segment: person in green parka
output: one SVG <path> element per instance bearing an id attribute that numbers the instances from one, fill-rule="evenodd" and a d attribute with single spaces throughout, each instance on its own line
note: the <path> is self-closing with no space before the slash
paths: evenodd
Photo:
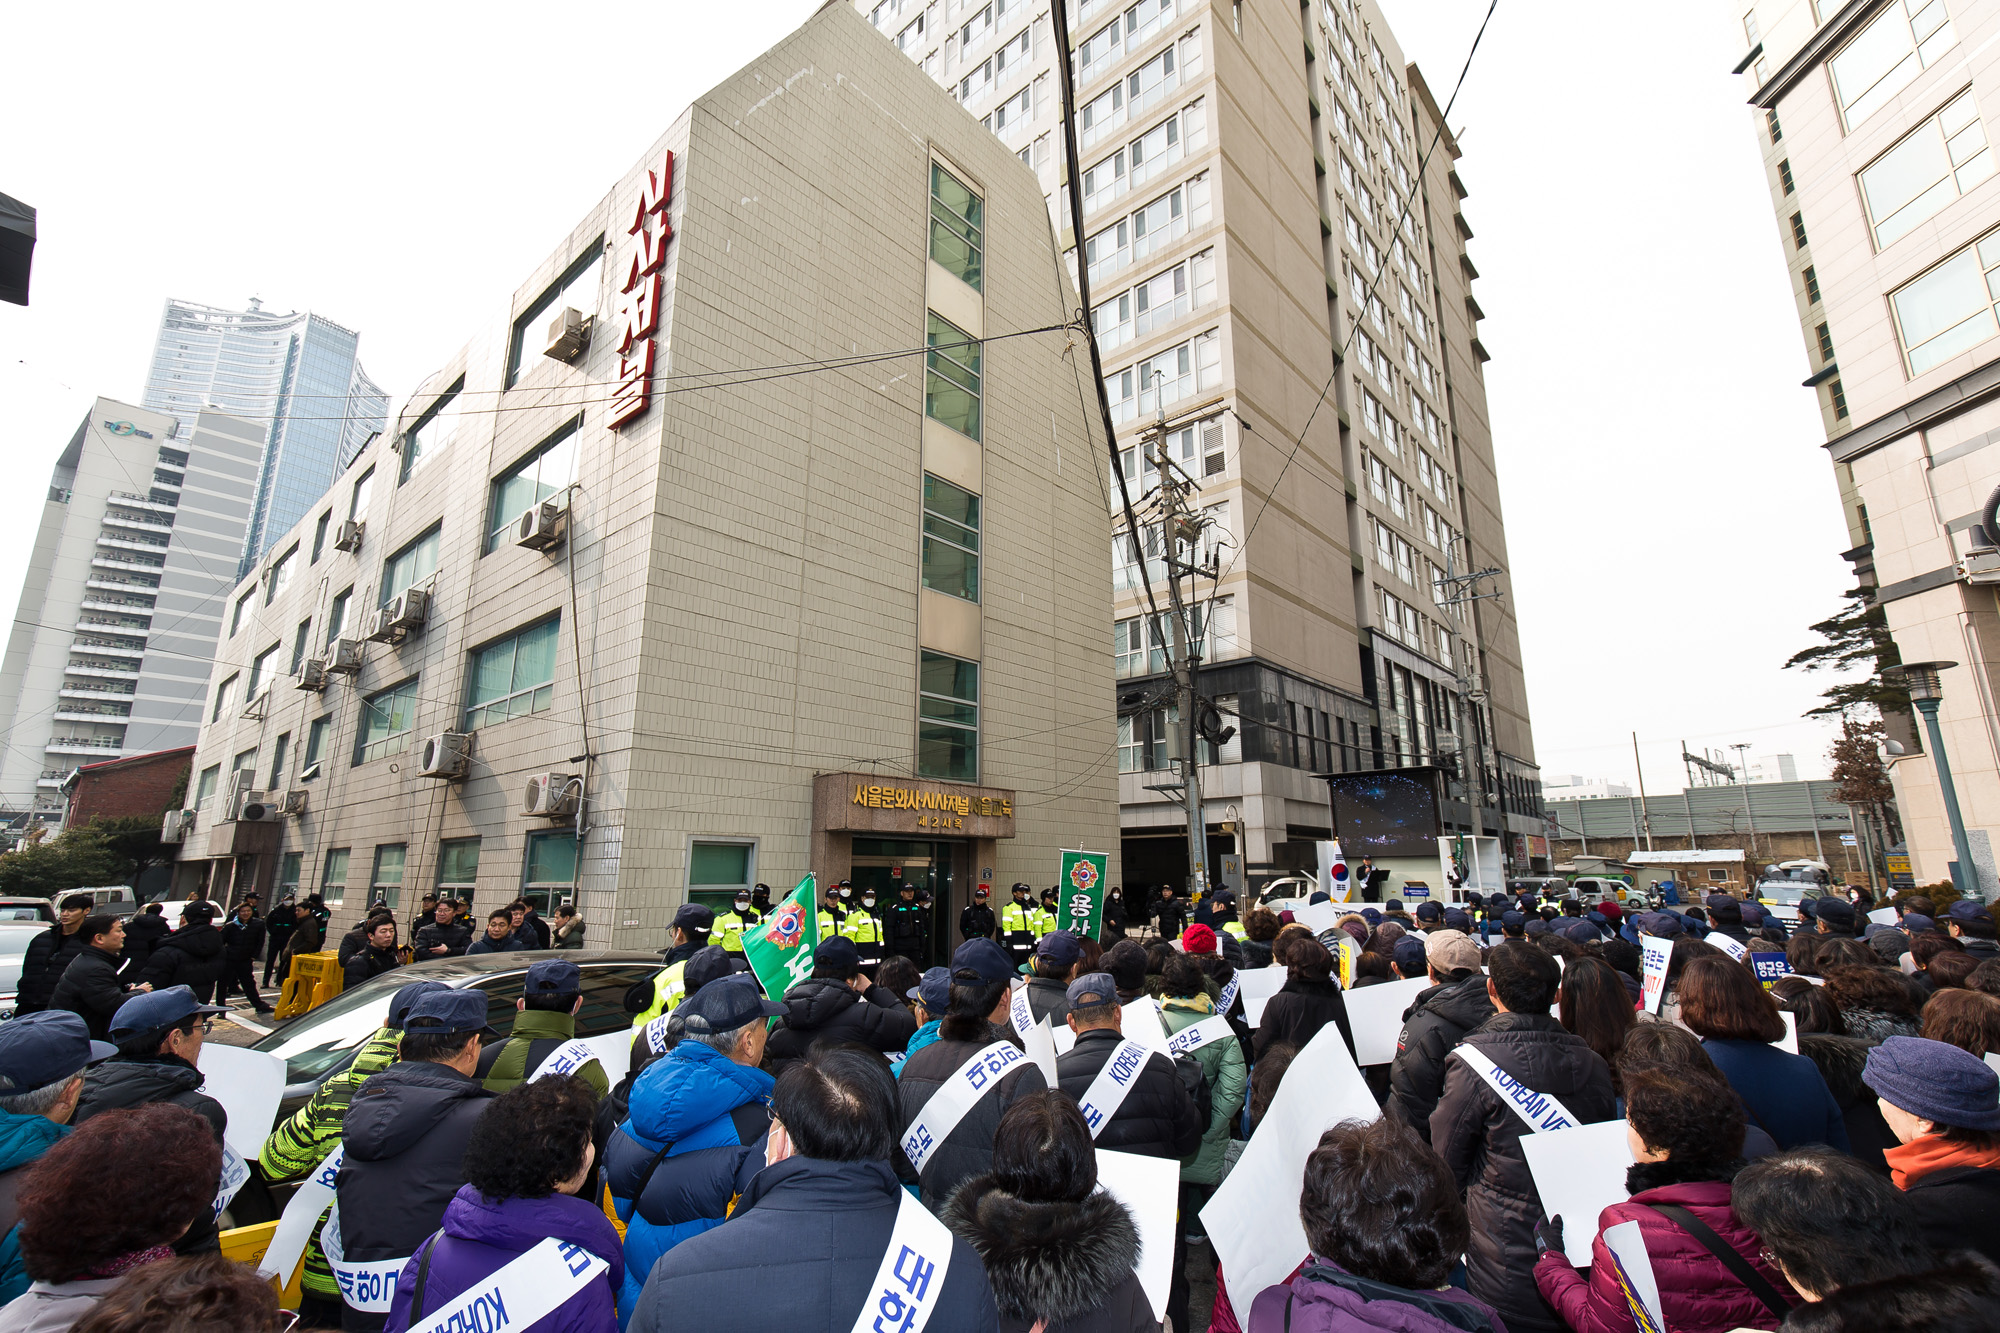
<path id="1" fill-rule="evenodd" d="M 555 1056 L 566 1066 L 559 1070 L 589 1083 L 601 1101 L 611 1086 L 600 1061 L 571 1046 L 576 1037 L 576 1015 L 581 1006 L 581 971 L 575 964 L 565 959 L 544 959 L 529 966 L 522 1000 L 517 1001 L 517 1016 L 507 1039 L 492 1046 L 490 1062 L 482 1055 L 481 1068 L 484 1088 L 501 1094 L 533 1078 L 544 1062 Z"/>

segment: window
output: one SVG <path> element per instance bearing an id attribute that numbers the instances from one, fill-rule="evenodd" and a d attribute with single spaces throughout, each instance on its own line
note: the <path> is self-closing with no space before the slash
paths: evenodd
<path id="1" fill-rule="evenodd" d="M 437 875 L 437 888 L 469 899 L 476 886 L 481 838 L 475 837 L 442 840 L 439 847 Z"/>
<path id="2" fill-rule="evenodd" d="M 978 777 L 978 664 L 925 650 L 920 656 L 918 742 L 915 768 L 917 776 L 973 782 Z"/>
<path id="3" fill-rule="evenodd" d="M 1148 635 L 1146 617 L 1133 617 L 1115 622 L 1114 630 L 1115 674 L 1119 678 L 1160 673 L 1166 669 L 1166 646 L 1170 636 L 1163 626 L 1154 622 Z"/>
<path id="4" fill-rule="evenodd" d="M 407 750 L 414 723 L 414 708 L 418 678 L 414 677 L 396 686 L 364 698 L 356 743 L 354 763 L 359 764 Z"/>
<path id="5" fill-rule="evenodd" d="M 275 741 L 268 790 L 277 791 L 283 789 L 286 763 L 289 756 L 290 732 L 280 733 Z"/>
<path id="6" fill-rule="evenodd" d="M 1778 166 L 1779 177 L 1783 193 L 1787 195 L 1795 194 L 1795 183 L 1788 159 L 1781 161 Z"/>
<path id="7" fill-rule="evenodd" d="M 302 668 L 310 643 L 311 620 L 309 618 L 300 622 L 296 630 L 288 674 L 296 677 Z"/>
<path id="8" fill-rule="evenodd" d="M 1767 112 L 1767 130 L 1770 141 L 1774 145 L 1782 140 L 1783 135 L 1779 119 L 1775 110 L 1770 108 Z"/>
<path id="9" fill-rule="evenodd" d="M 243 593 L 235 602 L 230 623 L 229 636 L 234 637 L 244 620 L 246 611 L 249 607 L 255 595 L 255 589 Z"/>
<path id="10" fill-rule="evenodd" d="M 1178 723 L 1178 709 L 1162 709 L 1118 718 L 1119 772 L 1149 772 L 1166 768 L 1169 729 Z"/>
<path id="11" fill-rule="evenodd" d="M 288 586 L 291 580 L 299 549 L 295 544 L 273 564 L 269 573 L 264 605 L 269 606 Z"/>
<path id="12" fill-rule="evenodd" d="M 565 489 L 574 481 L 577 467 L 578 430 L 581 417 L 569 421 L 512 468 L 493 481 L 484 551 L 490 553 L 511 533 L 516 519 L 526 510 Z"/>
<path id="13" fill-rule="evenodd" d="M 389 558 L 384 567 L 379 605 L 386 607 L 406 590 L 428 578 L 436 572 L 441 538 L 441 525 L 434 525 L 431 529 Z"/>
<path id="14" fill-rule="evenodd" d="M 522 896 L 544 913 L 555 905 L 573 900 L 576 875 L 577 845 L 575 833 L 567 831 L 553 831 L 528 835 L 524 861 Z"/>
<path id="15" fill-rule="evenodd" d="M 979 601 L 979 560 L 980 498 L 928 473 L 924 477 L 923 510 L 922 586 L 973 602 Z"/>
<path id="16" fill-rule="evenodd" d="M 976 440 L 981 439 L 982 351 L 980 343 L 935 313 L 927 312 L 927 347 L 925 401 L 926 415 Z"/>
<path id="17" fill-rule="evenodd" d="M 1758 23 L 1755 13 L 1751 11 L 1743 16 L 1743 24 L 1748 42 L 1754 47 L 1761 41 L 1761 37 Z"/>
<path id="18" fill-rule="evenodd" d="M 1887 246 L 1945 208 L 1959 196 L 1994 173 L 1994 160 L 1970 90 L 1910 133 L 1859 174 L 1861 190 L 1868 207 L 1878 248 Z"/>
<path id="19" fill-rule="evenodd" d="M 349 521 L 359 522 L 365 519 L 370 502 L 374 469 L 371 465 L 357 480 L 351 492 L 350 503 Z"/>
<path id="20" fill-rule="evenodd" d="M 300 887 L 303 853 L 295 851 L 284 853 L 281 857 L 277 877 L 277 886 L 281 895 L 288 894 L 295 895 Z"/>
<path id="21" fill-rule="evenodd" d="M 1790 222 L 1792 233 L 1796 248 L 1802 250 L 1807 246 L 1808 240 L 1801 213 L 1796 212 L 1791 215 Z"/>
<path id="22" fill-rule="evenodd" d="M 193 807 L 198 810 L 205 809 L 209 801 L 216 791 L 219 782 L 220 764 L 210 766 L 203 770 L 198 780 Z"/>
<path id="23" fill-rule="evenodd" d="M 232 765 L 233 786 L 243 790 L 254 785 L 257 756 L 257 749 L 253 747 L 240 752 L 236 755 Z"/>
<path id="24" fill-rule="evenodd" d="M 1834 359 L 1834 348 L 1830 333 L 1830 327 L 1828 323 L 1822 322 L 1817 326 L 1816 335 L 1820 355 L 1823 363 L 1831 363 Z"/>
<path id="25" fill-rule="evenodd" d="M 1845 399 L 1843 387 L 1839 378 L 1836 378 L 1829 383 L 1829 395 L 1836 419 L 1846 419 L 1849 415 L 1849 410 Z"/>
<path id="26" fill-rule="evenodd" d="M 598 308 L 604 241 L 600 236 L 514 323 L 511 337 L 508 366 L 504 387 L 511 388 L 517 383 L 529 358 L 540 352 L 549 314 L 565 307 L 573 307 L 587 317 L 594 316 Z"/>
<path id="27" fill-rule="evenodd" d="M 329 646 L 340 634 L 345 625 L 348 610 L 352 599 L 353 589 L 350 587 L 339 594 L 332 600 L 327 621 L 326 641 Z"/>
<path id="28" fill-rule="evenodd" d="M 320 889 L 323 900 L 329 905 L 335 905 L 344 901 L 344 890 L 350 859 L 350 848 L 330 848 L 326 853 Z"/>
<path id="29" fill-rule="evenodd" d="M 315 565 L 321 557 L 324 549 L 331 518 L 330 510 L 321 515 L 316 523 L 310 560 Z"/>
<path id="30" fill-rule="evenodd" d="M 218 721 L 230 704 L 234 696 L 234 692 L 239 678 L 233 674 L 222 682 L 217 691 L 211 713 L 210 723 Z"/>
<path id="31" fill-rule="evenodd" d="M 246 702 L 255 700 L 261 691 L 269 687 L 272 663 L 280 650 L 280 645 L 273 644 L 254 657 L 250 669 L 249 678 L 245 691 Z"/>
<path id="32" fill-rule="evenodd" d="M 470 693 L 465 726 L 469 730 L 549 708 L 553 694 L 553 681 L 559 638 L 559 616 L 520 631 L 473 653 L 470 673 Z"/>
<path id="33" fill-rule="evenodd" d="M 1808 266 L 1803 272 L 1803 280 L 1810 304 L 1819 304 L 1821 300 L 1821 293 L 1816 277 L 1816 272 L 1814 266 Z"/>
<path id="34" fill-rule="evenodd" d="M 373 872 L 371 878 L 373 897 L 381 899 L 392 909 L 399 906 L 407 855 L 407 843 L 381 844 L 375 848 Z"/>
<path id="35" fill-rule="evenodd" d="M 930 258 L 977 290 L 981 289 L 983 246 L 983 200 L 951 174 L 933 161 L 931 169 L 930 224 Z"/>
<path id="36" fill-rule="evenodd" d="M 1992 305 L 1994 297 L 1988 283 L 2000 284 L 2000 233 L 1992 233 L 1975 245 L 1965 248 L 1892 294 L 1892 302 L 1911 375 L 1919 374 L 2000 333 Z"/>
<path id="37" fill-rule="evenodd" d="M 329 734 L 331 721 L 330 717 L 322 717 L 311 721 L 301 771 L 301 781 L 306 780 L 318 766 L 324 757 L 327 738 Z"/>
<path id="38" fill-rule="evenodd" d="M 755 869 L 754 862 L 755 843 L 747 840 L 697 839 L 690 841 L 686 884 L 692 897 L 714 895 L 717 901 L 724 900 L 738 890 L 747 890 L 754 882 Z"/>
<path id="39" fill-rule="evenodd" d="M 465 381 L 462 375 L 424 414 L 402 439 L 399 484 L 406 482 L 425 460 L 450 443 L 460 424 L 462 404 L 461 397 Z"/>
<path id="40" fill-rule="evenodd" d="M 1836 101 L 1850 130 L 1880 109 L 1957 41 L 1943 0 L 1892 0 L 1888 7 L 1828 62 Z"/>

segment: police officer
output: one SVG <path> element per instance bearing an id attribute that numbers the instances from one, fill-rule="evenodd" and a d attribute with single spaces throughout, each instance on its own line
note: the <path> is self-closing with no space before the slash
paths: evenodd
<path id="1" fill-rule="evenodd" d="M 976 888 L 973 895 L 973 902 L 961 911 L 958 926 L 963 941 L 977 938 L 994 938 L 998 928 L 997 920 L 992 910 L 987 904 L 989 892 L 983 885 Z"/>
<path id="2" fill-rule="evenodd" d="M 1012 900 L 1003 906 L 999 915 L 999 926 L 1004 944 L 1017 968 L 1028 961 L 1040 932 L 1038 928 L 1038 910 L 1030 896 L 1032 890 L 1028 884 L 1016 882 L 1012 887 Z"/>
<path id="3" fill-rule="evenodd" d="M 1238 918 L 1233 893 L 1226 889 L 1218 889 L 1212 895 L 1211 926 L 1219 932 L 1225 932 L 1233 937 L 1240 943 L 1247 940 L 1247 931 Z"/>
<path id="4" fill-rule="evenodd" d="M 698 903 L 684 903 L 679 907 L 670 929 L 671 948 L 663 951 L 666 966 L 653 978 L 630 987 L 624 999 L 626 1009 L 636 1014 L 632 1024 L 633 1029 L 643 1028 L 648 1022 L 675 1007 L 685 992 L 684 972 L 687 960 L 708 944 L 715 919 L 712 910 Z"/>
<path id="5" fill-rule="evenodd" d="M 770 915 L 772 909 L 770 885 L 759 883 L 754 886 L 751 897 L 752 911 L 758 923 Z"/>
<path id="6" fill-rule="evenodd" d="M 904 880 L 899 886 L 898 901 L 891 907 L 886 925 L 888 943 L 891 951 L 913 960 L 921 967 L 929 962 L 930 927 L 928 907 L 917 900 L 916 886 Z"/>
<path id="7" fill-rule="evenodd" d="M 883 924 L 876 910 L 877 897 L 874 888 L 863 888 L 859 905 L 849 909 L 838 933 L 855 943 L 860 958 L 863 973 L 872 979 L 883 956 Z"/>
<path id="8" fill-rule="evenodd" d="M 744 958 L 743 932 L 754 925 L 758 919 L 751 909 L 750 891 L 740 889 L 734 897 L 731 910 L 715 917 L 711 935 L 735 960 Z"/>
<path id="9" fill-rule="evenodd" d="M 818 936 L 822 942 L 839 933 L 840 925 L 845 913 L 838 902 L 840 891 L 849 886 L 849 881 L 843 881 L 822 890 L 820 904 L 816 915 Z"/>
<path id="10" fill-rule="evenodd" d="M 1040 896 L 1040 904 L 1037 914 L 1037 938 L 1057 929 L 1059 925 L 1058 901 L 1059 891 L 1056 886 L 1043 890 Z"/>

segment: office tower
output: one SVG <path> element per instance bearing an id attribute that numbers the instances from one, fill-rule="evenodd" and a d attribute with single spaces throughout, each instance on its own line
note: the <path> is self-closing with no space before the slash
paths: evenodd
<path id="1" fill-rule="evenodd" d="M 260 426 L 218 412 L 194 411 L 183 424 L 174 417 L 99 397 L 56 463 L 0 672 L 0 697 L 10 709 L 5 756 L 0 758 L 0 801 L 50 824 L 62 815 L 61 783 L 82 763 L 193 745 L 204 716 L 206 686 L 249 515 L 254 471 L 265 441 Z"/>
<path id="2" fill-rule="evenodd" d="M 1080 409 L 1064 314 L 1072 301 L 1033 175 L 846 9 L 835 5 L 700 98 L 520 284 L 471 317 L 471 337 L 400 410 L 401 434 L 376 440 L 272 551 L 285 590 L 268 577 L 238 588 L 196 757 L 180 875 L 220 898 L 251 887 L 321 893 L 350 920 L 375 896 L 406 904 L 431 887 L 471 895 L 478 911 L 525 893 L 545 905 L 576 897 L 597 941 L 656 949 L 677 906 L 768 883 L 782 896 L 804 876 L 933 891 L 933 957 L 957 943 L 956 915 L 977 886 L 1050 880 L 1066 846 L 1116 853 L 1106 515 L 1099 486 L 1102 429 Z"/>
<path id="3" fill-rule="evenodd" d="M 1499 835 L 1517 867 L 1546 866 L 1545 832 L 1512 602 L 1459 600 L 1447 576 L 1498 570 L 1478 591 L 1507 590 L 1508 561 L 1483 381 L 1484 362 L 1458 148 L 1419 70 L 1405 62 L 1382 10 L 1370 0 L 1314 0 L 1307 5 L 1089 0 L 1071 10 L 1087 275 L 1127 481 L 1141 510 L 1139 543 L 1120 533 L 1113 550 L 1122 815 L 1127 883 L 1186 880 L 1186 817 L 1168 782 L 1170 717 L 1162 703 L 1167 632 L 1152 620 L 1146 585 L 1164 610 L 1168 552 L 1143 506 L 1156 480 L 1137 443 L 1164 412 L 1171 461 L 1199 482 L 1208 531 L 1174 558 L 1218 559 L 1222 578 L 1194 583 L 1205 610 L 1201 686 L 1238 734 L 1202 755 L 1210 873 L 1237 854 L 1251 879 L 1310 862 L 1307 843 L 1331 833 L 1324 773 L 1431 764 L 1490 775 L 1476 820 L 1459 776 L 1446 781 L 1445 826 Z M 1075 247 L 1063 172 L 1058 54 L 1048 8 L 1021 0 L 857 0 L 857 9 L 1037 173 L 1063 244 Z M 1123 528 L 1117 478 L 1106 470 L 1106 501 Z"/>
<path id="4" fill-rule="evenodd" d="M 316 314 L 265 312 L 254 298 L 247 310 L 229 311 L 170 299 L 166 302 L 142 401 L 145 407 L 177 416 L 188 424 L 202 408 L 215 408 L 263 426 L 269 443 L 259 469 L 250 524 L 237 572 L 246 575 L 268 551 L 272 535 L 288 530 L 325 491 L 372 434 L 384 428 L 388 397 L 369 378 L 357 358 L 358 334 Z"/>
<path id="5" fill-rule="evenodd" d="M 1823 0 L 1767 0 L 1740 8 L 1744 77 L 1804 342 L 1803 385 L 1816 395 L 1848 528 L 1847 558 L 1871 604 L 1881 608 L 1903 663 L 1943 662 L 1939 721 L 1976 878 L 1966 870 L 1960 886 L 1988 898 L 1998 890 L 1990 831 L 2000 824 L 2000 618 L 1996 613 L 2000 537 L 1983 517 L 2000 474 L 2000 320 L 2000 189 L 1986 116 L 2000 106 L 2000 6 L 1985 0 L 1898 0 L 1866 5 Z M 1915 882 L 1943 881 L 1958 857 L 1928 736 L 1906 711 L 1891 707 L 1883 720 L 1903 751 L 1888 760 Z"/>

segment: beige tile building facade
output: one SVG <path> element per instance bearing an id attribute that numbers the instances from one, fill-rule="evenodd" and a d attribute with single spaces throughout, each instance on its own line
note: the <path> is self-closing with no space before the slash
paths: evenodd
<path id="1" fill-rule="evenodd" d="M 1136 445 L 1164 412 L 1171 460 L 1197 480 L 1208 528 L 1191 555 L 1219 554 L 1220 579 L 1199 579 L 1193 591 L 1206 610 L 1202 686 L 1238 734 L 1205 756 L 1201 780 L 1212 867 L 1235 855 L 1252 881 L 1282 868 L 1284 852 L 1330 833 L 1326 787 L 1313 774 L 1445 762 L 1468 774 L 1482 745 L 1492 775 L 1482 823 L 1522 869 L 1547 852 L 1517 630 L 1507 600 L 1448 607 L 1444 573 L 1509 567 L 1486 402 L 1459 152 L 1420 73 L 1404 59 L 1382 10 L 1371 1 L 1084 0 L 1071 6 L 1083 203 L 1082 250 L 1122 455 L 1143 535 L 1114 537 L 1114 647 L 1119 695 L 1119 792 L 1128 881 L 1150 884 L 1186 878 L 1186 822 L 1177 794 L 1150 789 L 1169 780 L 1164 627 L 1150 626 L 1146 582 L 1164 610 L 1166 551 L 1144 508 L 1158 479 Z M 1048 0 L 855 0 L 870 22 L 1036 171 L 1075 273 L 1076 243 L 1064 180 L 1058 57 Z M 1447 824 L 1473 829 L 1465 782 L 1448 782 Z M 1103 499 L 1123 529 L 1116 477 L 1105 469 Z"/>
<path id="2" fill-rule="evenodd" d="M 470 891 L 479 912 L 520 895 L 579 902 L 595 942 L 655 948 L 677 904 L 761 881 L 784 893 L 801 875 L 936 888 L 941 940 L 977 883 L 1052 879 L 1063 847 L 1118 850 L 1101 429 L 1078 409 L 1076 356 L 1060 326 L 1073 301 L 1034 175 L 844 7 L 833 6 L 698 100 L 501 306 L 465 316 L 475 335 L 406 400 L 377 439 L 237 593 L 251 610 L 221 647 L 200 747 L 182 873 L 221 899 L 253 887 L 326 893 L 341 922 L 381 895 L 409 913 L 423 890 Z M 523 814 L 537 795 L 559 814 Z"/>
<path id="3" fill-rule="evenodd" d="M 2000 566 L 1980 514 L 2000 479 L 2000 352 L 2000 189 L 1988 130 L 2000 97 L 2000 5 L 1976 0 L 1764 0 L 1741 10 L 1745 78 L 1806 343 L 1806 385 L 1817 393 L 1849 528 L 1849 559 L 1887 617 L 1903 661 L 1957 661 L 1943 676 L 1942 732 L 1983 893 L 1995 894 L 1991 830 L 2000 827 L 2000 625 L 1993 588 Z M 1944 880 L 1955 851 L 1928 743 L 1900 716 L 1889 721 L 1912 751 L 1891 764 L 1915 880 Z"/>

